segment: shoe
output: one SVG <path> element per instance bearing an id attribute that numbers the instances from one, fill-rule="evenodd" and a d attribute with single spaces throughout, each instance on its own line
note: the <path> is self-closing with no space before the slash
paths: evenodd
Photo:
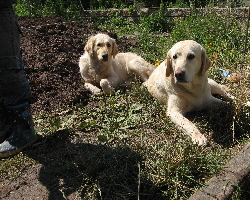
<path id="1" fill-rule="evenodd" d="M 9 123 L 11 124 L 9 137 L 3 142 L 0 145 L 0 158 L 4 158 L 12 156 L 17 154 L 25 148 L 35 142 L 37 136 L 35 132 L 31 114 L 30 110 L 30 106 L 28 102 L 25 103 L 13 106 L 8 106 L 6 107 L 7 113 L 9 119 Z"/>

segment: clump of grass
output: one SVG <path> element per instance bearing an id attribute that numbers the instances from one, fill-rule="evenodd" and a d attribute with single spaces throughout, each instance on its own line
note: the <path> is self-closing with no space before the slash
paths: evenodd
<path id="1" fill-rule="evenodd" d="M 37 163 L 37 162 L 27 156 L 26 156 L 21 153 L 14 157 L 2 160 L 0 160 L 0 182 L 4 182 L 5 179 L 11 180 L 15 181 L 14 180 L 22 174 L 24 170 L 33 165 Z"/>
<path id="2" fill-rule="evenodd" d="M 249 199 L 250 195 L 250 176 L 248 175 L 244 180 L 241 186 L 236 185 L 235 187 L 236 187 L 235 193 L 234 191 L 231 198 L 232 199 Z"/>
<path id="3" fill-rule="evenodd" d="M 239 61 L 242 57 L 242 53 L 244 49 L 244 45 L 245 33 L 242 24 L 237 20 L 235 16 L 231 15 L 231 16 L 225 20 L 226 16 L 218 15 L 215 10 L 211 8 L 206 12 L 204 16 L 200 14 L 194 14 L 183 19 L 176 19 L 176 24 L 171 34 L 171 37 L 174 43 L 181 40 L 191 39 L 196 41 L 205 47 L 207 53 L 212 61 L 215 61 L 227 65 L 230 63 L 240 62 Z"/>
<path id="4" fill-rule="evenodd" d="M 167 32 L 171 31 L 173 26 L 173 22 L 171 18 L 168 17 L 168 13 L 166 11 L 167 6 L 162 3 L 161 4 L 159 10 L 156 12 L 151 14 L 151 15 L 146 14 L 140 18 L 140 26 L 147 30 L 147 31 L 156 33 L 159 32 Z"/>

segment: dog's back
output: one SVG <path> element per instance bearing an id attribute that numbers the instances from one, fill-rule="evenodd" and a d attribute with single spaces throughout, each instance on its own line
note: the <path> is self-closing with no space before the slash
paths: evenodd
<path id="1" fill-rule="evenodd" d="M 119 65 L 123 65 L 122 66 L 127 72 L 128 76 L 130 76 L 130 77 L 135 75 L 139 78 L 144 82 L 147 80 L 154 70 L 155 68 L 154 66 L 146 61 L 140 56 L 134 53 L 128 52 L 126 53 L 120 53 L 116 55 L 115 59 Z"/>

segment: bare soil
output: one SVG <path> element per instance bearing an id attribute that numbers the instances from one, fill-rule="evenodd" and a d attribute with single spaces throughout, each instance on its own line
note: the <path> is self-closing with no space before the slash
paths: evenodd
<path id="1" fill-rule="evenodd" d="M 132 45 L 136 45 L 136 41 L 128 40 L 125 42 L 118 39 L 115 33 L 109 33 L 101 30 L 95 25 L 86 23 L 85 21 L 71 22 L 73 21 L 67 21 L 62 18 L 51 17 L 37 18 L 27 18 L 21 17 L 19 21 L 23 35 L 21 42 L 22 55 L 26 66 L 25 70 L 28 77 L 35 101 L 32 105 L 35 113 L 42 111 L 52 111 L 88 101 L 89 94 L 83 87 L 84 83 L 80 75 L 78 65 L 79 57 L 83 54 L 86 41 L 92 35 L 99 33 L 106 33 L 117 40 L 118 47 L 121 52 L 128 51 Z"/>

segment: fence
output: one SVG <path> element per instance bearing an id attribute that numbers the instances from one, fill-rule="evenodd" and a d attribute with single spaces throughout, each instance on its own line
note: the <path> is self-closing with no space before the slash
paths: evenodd
<path id="1" fill-rule="evenodd" d="M 199 14 L 206 15 L 206 13 L 213 11 L 215 13 L 219 15 L 233 16 L 237 18 L 248 18 L 248 7 L 241 7 L 237 8 L 199 8 L 195 9 L 185 8 L 167 8 L 165 9 L 168 17 L 184 17 L 189 16 L 193 13 Z M 82 11 L 82 16 L 85 18 L 89 18 L 93 16 L 98 17 L 105 17 L 113 15 L 119 15 L 125 17 L 132 18 L 136 23 L 142 15 L 151 15 L 158 11 L 160 9 L 158 8 L 141 8 L 139 9 L 135 9 L 131 10 L 127 9 L 119 9 L 97 10 L 86 10 Z"/>

